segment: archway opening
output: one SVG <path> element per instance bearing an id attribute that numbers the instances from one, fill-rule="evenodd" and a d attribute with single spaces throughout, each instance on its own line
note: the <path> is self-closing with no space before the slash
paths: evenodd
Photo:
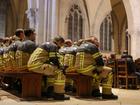
<path id="1" fill-rule="evenodd" d="M 122 50 L 128 50 L 130 54 L 130 48 L 131 50 L 130 46 L 131 47 L 129 43 L 130 41 L 127 37 L 127 33 L 128 25 L 126 12 L 123 2 L 123 0 L 110 0 L 111 2 L 112 10 L 111 14 L 112 18 L 113 31 L 114 45 L 114 51 L 119 54 L 120 54 L 124 51 Z"/>
<path id="2" fill-rule="evenodd" d="M 14 1 L 6 0 L 0 0 L 0 37 L 10 36 L 13 35 L 13 31 L 15 31 L 15 25 L 16 23 L 15 18 L 17 17 L 14 17 L 13 10 L 12 6 L 14 6 L 10 3 Z M 15 9 L 14 12 L 16 12 Z"/>
<path id="3" fill-rule="evenodd" d="M 1 0 L 0 3 L 0 37 L 4 37 L 6 32 L 6 14 L 7 4 L 6 0 Z"/>

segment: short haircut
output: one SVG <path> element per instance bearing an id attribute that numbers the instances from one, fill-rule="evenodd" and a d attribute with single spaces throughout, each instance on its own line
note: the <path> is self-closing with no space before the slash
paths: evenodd
<path id="1" fill-rule="evenodd" d="M 31 29 L 26 29 L 25 28 L 24 33 L 26 37 L 31 37 L 29 36 L 35 32 L 35 30 L 30 28 Z"/>
<path id="2" fill-rule="evenodd" d="M 0 41 L 1 43 L 4 39 L 5 38 L 0 37 Z"/>
<path id="3" fill-rule="evenodd" d="M 63 43 L 65 42 L 64 38 L 61 36 L 58 35 L 53 38 L 53 42 L 59 42 L 59 41 Z"/>
<path id="4" fill-rule="evenodd" d="M 69 44 L 68 43 L 72 44 L 72 43 L 71 39 L 66 39 L 65 42 L 65 44 Z"/>
<path id="5" fill-rule="evenodd" d="M 20 35 L 20 33 L 24 33 L 24 30 L 22 29 L 17 29 L 15 33 L 15 34 L 18 38 Z"/>

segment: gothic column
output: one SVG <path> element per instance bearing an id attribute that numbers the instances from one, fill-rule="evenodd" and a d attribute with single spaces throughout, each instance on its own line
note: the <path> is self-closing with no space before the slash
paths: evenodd
<path id="1" fill-rule="evenodd" d="M 139 10 L 140 12 L 139 4 L 140 6 L 140 1 L 138 0 L 123 0 L 126 10 L 128 19 L 128 33 L 130 34 L 131 38 L 131 55 L 135 58 L 133 59 L 140 58 L 140 23 L 139 16 L 140 18 L 140 14 Z"/>
<path id="2" fill-rule="evenodd" d="M 49 41 L 56 35 L 57 35 L 58 31 L 58 9 L 59 11 L 58 6 L 58 0 L 46 0 L 45 3 L 45 23 L 47 24 L 43 24 L 46 26 L 44 26 L 45 30 L 44 28 L 44 34 L 46 34 L 46 35 L 45 39 Z"/>
<path id="3" fill-rule="evenodd" d="M 60 1 L 56 0 L 29 0 L 28 3 L 29 3 L 28 6 L 28 10 L 27 12 L 30 23 L 30 27 L 36 29 L 37 36 L 36 37 L 36 41 L 39 45 L 40 44 L 46 41 L 50 41 L 56 34 L 57 36 L 58 30 L 58 10 L 59 12 L 58 6 L 58 2 Z"/>
<path id="4" fill-rule="evenodd" d="M 28 0 L 28 10 L 26 11 L 27 17 L 29 20 L 29 26 L 30 28 L 34 28 L 35 30 L 36 26 L 36 18 L 38 9 L 37 6 L 37 1 L 35 0 Z"/>
<path id="5" fill-rule="evenodd" d="M 40 44 L 44 42 L 44 26 L 45 22 L 44 24 L 44 19 L 45 13 L 44 15 L 45 9 L 45 1 L 47 0 L 37 0 L 37 5 L 38 11 L 37 16 L 37 20 L 36 33 L 37 31 L 36 41 L 39 45 Z"/>
<path id="6" fill-rule="evenodd" d="M 52 0 L 52 25 L 51 30 L 52 38 L 56 35 L 58 34 L 58 18 L 59 12 L 59 8 L 58 4 L 59 0 Z"/>
<path id="7" fill-rule="evenodd" d="M 51 35 L 50 28 L 52 24 L 51 23 L 51 17 L 52 19 L 51 15 L 52 9 L 51 4 L 51 0 L 46 0 L 45 3 L 45 17 L 44 21 L 45 19 L 44 26 L 44 35 L 45 39 L 44 37 L 45 41 L 49 41 L 51 39 Z"/>

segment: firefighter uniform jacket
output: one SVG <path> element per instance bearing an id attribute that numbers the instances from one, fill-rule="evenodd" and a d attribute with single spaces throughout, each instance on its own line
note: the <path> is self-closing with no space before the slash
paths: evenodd
<path id="1" fill-rule="evenodd" d="M 17 47 L 16 56 L 15 54 L 16 58 L 17 66 L 18 70 L 26 70 L 27 68 L 27 63 L 29 59 L 32 52 L 36 49 L 36 45 L 33 41 L 29 40 L 24 40 L 26 41 L 23 41 L 21 45 Z"/>
<path id="2" fill-rule="evenodd" d="M 89 75 L 92 75 L 93 70 L 97 69 L 97 67 L 104 66 L 104 62 L 103 61 L 102 56 L 97 47 L 95 47 L 97 46 L 89 42 L 85 42 L 84 44 L 83 42 L 77 50 L 76 59 L 75 67 L 77 70 L 77 72 L 82 73 Z"/>
<path id="3" fill-rule="evenodd" d="M 47 43 L 44 43 L 40 46 L 32 53 L 28 62 L 28 69 L 31 70 L 37 70 L 41 69 L 41 66 L 46 63 L 47 64 L 51 64 L 58 67 L 58 69 L 60 65 L 59 62 L 57 55 L 58 49 L 58 48 L 56 44 L 49 42 L 45 42 Z"/>

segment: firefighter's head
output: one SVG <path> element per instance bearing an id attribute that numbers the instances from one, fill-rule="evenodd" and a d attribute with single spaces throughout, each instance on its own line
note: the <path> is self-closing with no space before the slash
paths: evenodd
<path id="1" fill-rule="evenodd" d="M 69 39 L 65 40 L 64 46 L 65 45 L 67 47 L 71 47 L 72 45 L 72 41 Z"/>
<path id="2" fill-rule="evenodd" d="M 29 39 L 30 40 L 35 41 L 35 36 L 36 34 L 34 29 L 26 29 L 24 30 L 25 36 L 25 37 Z"/>
<path id="3" fill-rule="evenodd" d="M 63 37 L 58 35 L 59 36 L 55 36 L 53 39 L 53 41 L 59 48 L 63 46 L 65 41 Z"/>
<path id="4" fill-rule="evenodd" d="M 128 55 L 128 51 L 126 50 L 124 50 L 123 53 L 124 54 Z"/>
<path id="5" fill-rule="evenodd" d="M 98 47 L 99 47 L 99 42 L 97 38 L 98 37 L 92 36 L 90 36 L 90 37 L 86 39 L 88 41 L 94 44 Z"/>
<path id="6" fill-rule="evenodd" d="M 3 43 L 4 39 L 5 38 L 0 37 L 0 43 Z"/>
<path id="7" fill-rule="evenodd" d="M 81 40 L 77 40 L 79 41 L 75 43 L 77 44 L 75 45 L 80 46 L 85 40 L 84 39 L 79 39 Z"/>
<path id="8" fill-rule="evenodd" d="M 25 38 L 24 34 L 24 30 L 22 29 L 17 29 L 15 33 L 16 36 L 20 38 L 20 40 L 23 40 Z"/>
<path id="9" fill-rule="evenodd" d="M 3 42 L 5 46 L 9 46 L 11 43 L 11 41 L 9 37 L 5 37 Z"/>

